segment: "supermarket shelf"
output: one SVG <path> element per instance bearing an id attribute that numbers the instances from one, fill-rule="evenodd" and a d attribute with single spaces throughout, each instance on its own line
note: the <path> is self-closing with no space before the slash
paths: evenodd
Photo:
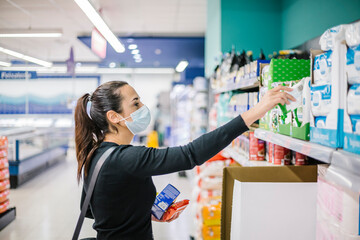
<path id="1" fill-rule="evenodd" d="M 287 136 L 271 132 L 266 130 L 260 129 L 255 129 L 255 137 L 284 147 L 303 154 L 311 157 L 315 159 L 326 163 L 330 163 L 332 159 L 332 156 L 336 149 L 324 146 L 310 142 L 297 139 Z"/>
<path id="2" fill-rule="evenodd" d="M 247 79 L 242 79 L 238 82 L 234 83 L 229 83 L 225 86 L 219 89 L 215 89 L 213 90 L 215 94 L 236 90 L 247 90 L 257 88 L 259 87 L 259 82 L 257 78 L 257 77 L 253 78 Z"/>
<path id="3" fill-rule="evenodd" d="M 249 161 L 247 156 L 242 152 L 240 153 L 234 150 L 230 147 L 226 147 L 228 148 L 225 148 L 225 152 L 230 155 L 231 159 L 232 158 L 241 165 L 244 166 L 270 166 L 272 165 L 265 161 Z"/>
<path id="4" fill-rule="evenodd" d="M 0 231 L 4 228 L 14 220 L 16 216 L 16 208 L 14 207 L 7 210 L 7 211 L 1 214 L 0 215 Z"/>
<path id="5" fill-rule="evenodd" d="M 360 192 L 360 155 L 355 154 L 347 152 L 342 150 L 338 150 L 333 153 L 333 155 L 330 167 L 329 167 L 325 176 L 330 181 L 335 182 L 340 185 L 351 189 L 356 192 Z"/>

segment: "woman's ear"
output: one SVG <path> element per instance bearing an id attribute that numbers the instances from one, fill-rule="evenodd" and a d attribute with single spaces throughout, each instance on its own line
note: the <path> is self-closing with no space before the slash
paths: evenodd
<path id="1" fill-rule="evenodd" d="M 122 118 L 119 115 L 119 114 L 112 110 L 111 110 L 107 112 L 106 115 L 109 122 L 113 124 L 116 124 L 120 122 Z"/>

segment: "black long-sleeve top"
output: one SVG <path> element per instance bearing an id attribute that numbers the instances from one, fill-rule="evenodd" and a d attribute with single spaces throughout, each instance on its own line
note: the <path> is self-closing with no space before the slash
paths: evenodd
<path id="1" fill-rule="evenodd" d="M 203 135 L 185 146 L 173 147 L 162 149 L 149 148 L 141 146 L 124 145 L 120 145 L 110 142 L 103 142 L 96 151 L 92 160 L 88 175 L 84 180 L 84 187 L 87 188 L 95 166 L 101 155 L 112 146 L 116 146 L 116 148 L 105 162 L 98 176 L 87 217 L 93 217 L 95 220 L 93 227 L 97 232 L 97 239 L 137 240 L 136 239 L 146 240 L 153 239 L 152 233 L 151 216 L 151 208 L 155 200 L 156 192 L 151 176 L 171 173 L 183 170 L 191 169 L 197 165 L 201 165 L 231 143 L 233 139 L 240 135 L 248 129 L 240 115 L 226 124 L 213 131 Z M 81 204 L 82 206 L 85 196 L 83 189 Z"/>

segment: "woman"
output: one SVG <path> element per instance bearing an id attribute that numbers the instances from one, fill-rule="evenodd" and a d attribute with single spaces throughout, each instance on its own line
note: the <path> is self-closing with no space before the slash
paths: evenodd
<path id="1" fill-rule="evenodd" d="M 97 232 L 97 239 L 142 239 L 146 240 L 153 239 L 151 220 L 155 220 L 151 215 L 151 208 L 156 196 L 156 190 L 151 177 L 155 175 L 160 175 L 190 169 L 203 163 L 231 143 L 232 140 L 247 130 L 249 126 L 277 104 L 289 104 L 289 100 L 295 100 L 291 95 L 279 90 L 291 90 L 282 86 L 270 90 L 256 106 L 221 127 L 200 137 L 187 145 L 162 149 L 158 149 L 129 145 L 134 135 L 146 129 L 150 121 L 150 114 L 148 109 L 141 101 L 135 90 L 125 82 L 113 81 L 100 85 L 92 95 L 86 94 L 79 99 L 75 110 L 75 137 L 78 166 L 77 177 L 80 182 L 82 169 L 84 173 L 84 187 L 87 187 L 94 168 L 101 155 L 112 146 L 117 146 L 104 164 L 99 174 L 90 204 L 87 216 L 96 219 L 93 227 Z M 83 190 L 81 205 L 85 195 Z M 179 216 L 175 216 L 171 221 Z"/>

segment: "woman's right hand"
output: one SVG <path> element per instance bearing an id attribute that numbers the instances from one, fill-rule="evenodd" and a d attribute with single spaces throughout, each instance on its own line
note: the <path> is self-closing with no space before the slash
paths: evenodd
<path id="1" fill-rule="evenodd" d="M 285 91 L 289 92 L 293 90 L 292 89 L 288 87 L 282 86 L 278 86 L 270 90 L 262 97 L 261 101 L 252 108 L 246 112 L 241 115 L 245 123 L 248 127 L 254 122 L 264 116 L 267 112 L 273 108 L 278 104 L 290 104 L 289 100 L 296 101 L 296 99 L 290 94 Z"/>

